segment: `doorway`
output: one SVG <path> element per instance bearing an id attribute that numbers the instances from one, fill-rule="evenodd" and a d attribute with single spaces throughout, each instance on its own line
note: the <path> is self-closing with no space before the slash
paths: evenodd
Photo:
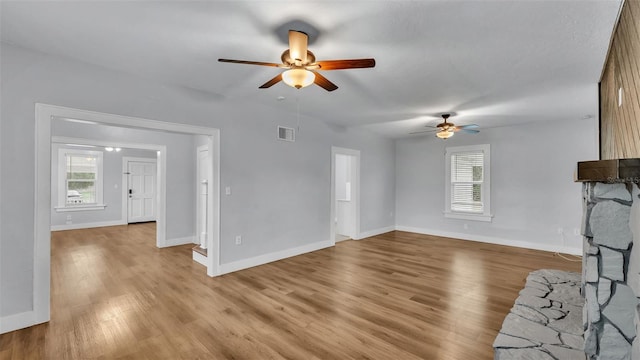
<path id="1" fill-rule="evenodd" d="M 334 242 L 337 242 L 349 239 L 357 239 L 359 235 L 360 221 L 359 217 L 360 201 L 360 151 L 351 149 L 332 147 L 331 205 L 331 236 Z"/>
<path id="2" fill-rule="evenodd" d="M 123 157 L 123 173 L 126 178 L 126 182 L 127 186 L 123 188 L 127 205 L 127 224 L 135 223 L 156 221 L 157 197 L 158 181 L 156 167 L 156 159 L 146 158 Z"/>
<path id="3" fill-rule="evenodd" d="M 220 166 L 220 129 L 130 117 L 37 103 L 35 104 L 36 132 L 35 167 L 36 171 L 35 197 L 36 201 L 34 210 L 35 228 L 33 290 L 33 310 L 25 316 L 25 325 L 29 326 L 48 321 L 50 317 L 51 245 L 51 228 L 50 224 L 51 214 L 51 128 L 53 119 L 77 119 L 87 123 L 100 124 L 126 128 L 147 129 L 205 136 L 207 144 L 211 150 L 211 190 L 208 195 L 208 219 L 215 231 L 209 231 L 207 242 L 209 248 L 215 250 L 213 255 L 207 258 L 207 275 L 216 276 L 220 274 L 220 229 L 219 198 Z M 157 239 L 166 239 L 166 213 L 160 205 L 156 215 L 157 223 Z M 164 146 L 157 149 L 158 153 L 157 163 L 160 174 L 166 175 L 166 150 Z M 166 190 L 164 182 L 159 188 L 159 203 L 165 204 Z"/>

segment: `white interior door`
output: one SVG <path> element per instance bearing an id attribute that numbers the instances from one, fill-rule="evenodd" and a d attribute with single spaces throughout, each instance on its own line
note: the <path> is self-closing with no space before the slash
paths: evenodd
<path id="1" fill-rule="evenodd" d="M 144 222 L 156 220 L 156 165 L 155 161 L 128 161 L 127 169 L 128 173 L 128 223 Z"/>

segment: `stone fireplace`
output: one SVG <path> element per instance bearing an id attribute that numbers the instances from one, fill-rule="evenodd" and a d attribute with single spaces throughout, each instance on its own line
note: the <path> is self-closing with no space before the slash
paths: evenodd
<path id="1" fill-rule="evenodd" d="M 577 181 L 583 182 L 583 192 L 584 206 L 582 232 L 584 239 L 583 254 L 582 291 L 585 301 L 583 312 L 584 340 L 584 350 L 589 360 L 631 359 L 640 359 L 640 307 L 639 303 L 640 291 L 640 191 L 638 185 L 640 181 L 640 159 L 623 159 L 585 162 L 578 163 Z"/>
<path id="2" fill-rule="evenodd" d="M 531 272 L 513 307 L 505 318 L 501 329 L 493 344 L 495 360 L 535 359 L 540 360 L 640 360 L 640 279 L 640 163 L 640 159 L 620 159 L 585 162 L 579 162 L 575 180 L 583 183 L 583 218 L 581 231 L 583 236 L 582 274 L 546 269 Z"/>

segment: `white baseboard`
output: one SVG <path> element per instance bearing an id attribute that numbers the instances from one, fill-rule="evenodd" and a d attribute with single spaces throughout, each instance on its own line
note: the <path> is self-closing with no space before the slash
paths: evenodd
<path id="1" fill-rule="evenodd" d="M 195 243 L 195 236 L 187 236 L 187 237 L 168 239 L 166 239 L 163 247 L 178 246 L 178 245 L 193 244 Z"/>
<path id="2" fill-rule="evenodd" d="M 108 221 L 89 223 L 63 224 L 65 225 L 51 225 L 51 231 L 56 231 L 71 230 L 92 228 L 114 226 L 123 225 L 127 225 L 127 222 L 122 220 L 116 220 L 112 221 Z"/>
<path id="3" fill-rule="evenodd" d="M 447 237 L 452 238 L 486 243 L 509 246 L 546 251 L 577 255 L 582 255 L 582 248 L 577 248 L 547 244 L 542 244 L 524 241 L 487 236 L 462 233 L 451 232 L 436 230 L 403 226 L 396 226 L 396 230 L 436 236 Z"/>
<path id="4" fill-rule="evenodd" d="M 192 251 L 193 260 L 198 263 L 205 266 L 206 268 L 207 264 L 207 257 L 198 252 L 194 250 L 195 251 Z"/>
<path id="5" fill-rule="evenodd" d="M 370 237 L 382 234 L 396 230 L 396 226 L 390 226 L 386 227 L 363 232 L 360 232 L 355 238 L 354 236 L 354 240 L 359 240 Z"/>
<path id="6" fill-rule="evenodd" d="M 0 334 L 2 334 L 21 329 L 25 328 L 39 324 L 37 320 L 35 311 L 28 311 L 26 312 L 20 313 L 3 317 L 0 317 Z"/>
<path id="7" fill-rule="evenodd" d="M 327 240 L 284 250 L 261 255 L 254 257 L 220 265 L 220 274 L 224 274 L 257 266 L 299 255 L 306 253 L 315 251 L 329 247 L 334 246 L 334 241 Z"/>

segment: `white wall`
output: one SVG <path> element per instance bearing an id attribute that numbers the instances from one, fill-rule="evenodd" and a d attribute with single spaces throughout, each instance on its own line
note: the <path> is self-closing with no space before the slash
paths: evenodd
<path id="1" fill-rule="evenodd" d="M 347 196 L 347 184 L 351 184 L 351 168 L 350 163 L 352 158 L 348 155 L 336 154 L 335 165 L 335 182 L 336 200 L 346 200 L 351 198 Z"/>
<path id="2" fill-rule="evenodd" d="M 424 233 L 548 250 L 560 250 L 579 254 L 582 246 L 581 236 L 574 234 L 574 229 L 579 229 L 582 211 L 581 184 L 573 182 L 573 172 L 577 162 L 597 159 L 597 119 L 583 120 L 558 119 L 558 122 L 484 129 L 477 135 L 457 134 L 452 138 L 444 141 L 431 136 L 396 141 L 396 193 L 397 225 L 399 229 Z M 491 223 L 444 218 L 444 147 L 487 143 L 491 144 L 491 204 L 494 217 Z M 594 104 L 597 104 L 597 90 L 594 85 Z M 564 235 L 558 234 L 559 227 L 563 229 Z"/>
<path id="3" fill-rule="evenodd" d="M 295 143 L 276 141 L 276 125 L 292 126 L 294 116 L 276 108 L 250 103 L 224 100 L 222 96 L 198 92 L 196 97 L 193 90 L 159 83 L 103 68 L 2 43 L 0 53 L 2 84 L 0 96 L 1 193 L 0 214 L 0 318 L 30 311 L 33 303 L 34 235 L 34 179 L 35 140 L 34 103 L 42 103 L 164 121 L 219 128 L 221 132 L 221 188 L 232 186 L 232 195 L 221 195 L 221 264 L 227 264 L 285 250 L 328 243 L 330 236 L 330 191 L 331 145 L 361 150 L 362 195 L 361 208 L 361 232 L 372 233 L 388 229 L 394 225 L 395 189 L 394 142 L 367 132 L 343 129 L 301 115 L 301 128 Z M 234 244 L 234 235 L 243 235 L 241 247 Z"/>

